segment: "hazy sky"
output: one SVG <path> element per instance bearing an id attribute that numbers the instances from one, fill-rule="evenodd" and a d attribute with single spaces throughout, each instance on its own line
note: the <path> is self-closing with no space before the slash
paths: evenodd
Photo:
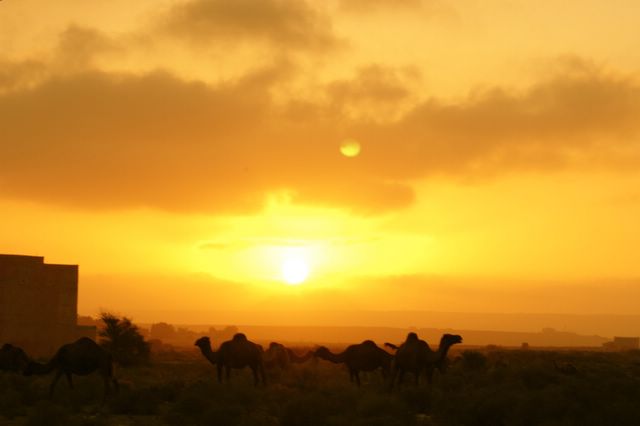
<path id="1" fill-rule="evenodd" d="M 495 0 L 345 0 L 323 1 L 275 0 L 56 0 L 3 0 L 0 11 L 0 253 L 45 255 L 48 262 L 81 264 L 80 313 L 91 314 L 107 308 L 148 321 L 161 319 L 159 312 L 186 311 L 184 322 L 204 319 L 188 311 L 291 309 L 486 311 L 499 312 L 640 313 L 640 97 L 639 2 Z M 350 158 L 339 150 L 344 141 L 357 141 L 361 150 Z M 298 286 L 287 285 L 286 274 L 305 274 L 309 277 Z"/>

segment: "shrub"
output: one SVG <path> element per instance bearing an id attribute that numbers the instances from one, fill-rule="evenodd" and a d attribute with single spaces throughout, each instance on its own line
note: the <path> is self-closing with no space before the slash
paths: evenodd
<path id="1" fill-rule="evenodd" d="M 133 324 L 131 320 L 125 317 L 119 318 L 112 314 L 108 313 L 101 313 L 101 319 L 106 327 L 100 331 L 101 345 L 112 354 L 114 361 L 124 366 L 136 365 L 149 362 L 150 347 L 141 334 L 137 326 Z"/>

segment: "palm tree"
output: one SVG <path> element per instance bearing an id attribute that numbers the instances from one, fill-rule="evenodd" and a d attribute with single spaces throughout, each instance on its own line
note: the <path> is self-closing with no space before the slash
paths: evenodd
<path id="1" fill-rule="evenodd" d="M 124 366 L 145 363 L 149 360 L 150 352 L 150 348 L 149 343 L 145 341 L 137 326 L 128 318 L 124 317 L 120 318 L 110 313 L 101 313 L 101 319 L 105 326 L 99 333 L 101 346 L 112 354 L 114 360 Z"/>

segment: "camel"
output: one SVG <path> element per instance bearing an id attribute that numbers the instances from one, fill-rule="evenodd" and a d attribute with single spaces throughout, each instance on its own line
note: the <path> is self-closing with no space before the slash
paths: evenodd
<path id="1" fill-rule="evenodd" d="M 24 370 L 24 375 L 28 376 L 33 375 L 43 375 L 55 370 L 56 374 L 50 386 L 49 396 L 52 398 L 56 384 L 62 375 L 65 374 L 70 388 L 73 389 L 72 374 L 84 376 L 92 373 L 98 371 L 103 378 L 105 391 L 103 403 L 110 391 L 110 381 L 112 382 L 117 392 L 119 386 L 117 381 L 113 374 L 113 365 L 112 356 L 104 349 L 91 339 L 86 337 L 82 337 L 74 342 L 61 346 L 51 360 L 46 365 L 31 361 Z"/>
<path id="2" fill-rule="evenodd" d="M 217 365 L 217 353 L 213 351 L 211 345 L 210 338 L 205 336 L 206 337 L 202 337 L 195 341 L 194 345 L 199 347 L 204 357 L 213 365 Z"/>
<path id="3" fill-rule="evenodd" d="M 274 367 L 278 367 L 282 369 L 288 369 L 292 364 L 305 362 L 313 356 L 313 352 L 310 351 L 306 354 L 302 356 L 297 355 L 294 351 L 277 342 L 271 342 L 268 349 L 263 355 L 265 366 L 269 368 Z"/>
<path id="4" fill-rule="evenodd" d="M 389 371 L 393 355 L 392 355 L 376 345 L 372 340 L 366 340 L 361 343 L 348 346 L 344 351 L 338 354 L 334 354 L 327 348 L 323 346 L 319 348 L 314 352 L 314 356 L 335 363 L 344 363 L 348 367 L 351 382 L 355 381 L 357 386 L 361 386 L 359 374 L 360 371 L 373 371 L 381 367 L 384 378 Z"/>
<path id="5" fill-rule="evenodd" d="M 425 369 L 427 373 L 427 380 L 431 384 L 435 368 L 444 373 L 446 366 L 446 356 L 451 346 L 462 342 L 462 337 L 458 335 L 444 334 L 441 338 L 438 350 L 434 352 L 429 346 L 427 342 L 418 338 L 416 333 L 410 332 L 404 343 L 398 346 L 386 342 L 385 345 L 396 350 L 394 369 L 391 380 L 391 388 L 393 388 L 396 378 L 398 379 L 398 383 L 402 383 L 403 377 L 406 372 L 410 372 L 414 374 L 416 384 L 418 384 L 420 372 Z"/>
<path id="6" fill-rule="evenodd" d="M 216 354 L 218 379 L 222 384 L 222 370 L 225 369 L 225 375 L 228 383 L 230 380 L 230 372 L 231 368 L 238 369 L 246 367 L 250 367 L 253 373 L 254 379 L 254 383 L 257 387 L 261 379 L 264 386 L 266 383 L 263 360 L 263 350 L 261 346 L 249 341 L 243 333 L 236 333 L 231 340 L 223 342 Z"/>
<path id="7" fill-rule="evenodd" d="M 24 351 L 20 348 L 11 344 L 5 343 L 0 350 L 0 371 L 19 372 L 24 370 L 28 364 L 30 360 Z"/>

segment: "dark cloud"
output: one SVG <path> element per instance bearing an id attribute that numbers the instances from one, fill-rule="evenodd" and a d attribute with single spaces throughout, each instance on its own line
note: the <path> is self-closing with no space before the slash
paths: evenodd
<path id="1" fill-rule="evenodd" d="M 106 52 L 120 50 L 121 48 L 118 43 L 97 30 L 75 25 L 71 25 L 60 34 L 56 51 L 55 56 L 59 66 L 63 67 L 70 71 L 74 71 L 86 68 L 92 65 L 94 60 L 97 56 Z"/>
<path id="2" fill-rule="evenodd" d="M 401 207 L 411 203 L 413 195 L 407 186 L 349 172 L 351 168 L 338 151 L 339 138 L 333 129 L 290 123 L 278 115 L 269 98 L 270 83 L 282 77 L 280 69 L 269 69 L 216 87 L 194 82 L 186 82 L 164 73 L 153 73 L 140 76 L 89 71 L 71 76 L 53 77 L 32 89 L 6 93 L 0 97 L 0 127 L 4 128 L 0 156 L 0 189 L 5 197 L 17 197 L 92 208 L 150 207 L 176 211 L 225 212 L 249 212 L 260 209 L 268 191 L 287 191 L 294 199 L 317 203 L 348 205 L 366 211 Z"/>
<path id="3" fill-rule="evenodd" d="M 206 45 L 217 42 L 260 41 L 279 48 L 294 49 L 324 49 L 336 46 L 339 42 L 333 34 L 330 19 L 305 1 L 299 0 L 192 0 L 172 6 L 160 20 L 159 28 L 162 33 L 181 38 L 197 45 Z"/>
<path id="4" fill-rule="evenodd" d="M 236 80 L 214 85 L 185 81 L 167 73 L 121 74 L 94 71 L 50 75 L 37 83 L 0 92 L 0 192 L 4 198 L 17 198 L 84 208 L 105 209 L 146 207 L 171 211 L 219 214 L 258 211 L 269 193 L 286 193 L 294 202 L 342 207 L 369 214 L 407 207 L 415 201 L 412 181 L 436 174 L 459 177 L 492 175 L 525 169 L 544 170 L 583 164 L 618 167 L 621 152 L 636 152 L 635 157 L 624 156 L 624 162 L 638 164 L 638 138 L 640 106 L 640 88 L 633 80 L 610 75 L 595 69 L 559 75 L 520 93 L 497 89 L 474 95 L 462 103 L 449 104 L 433 99 L 422 102 L 400 117 L 374 120 L 346 116 L 340 105 L 386 102 L 393 107 L 409 96 L 395 72 L 379 67 L 367 68 L 353 79 L 328 84 L 326 102 L 301 101 L 285 105 L 273 103 L 271 90 L 291 78 L 292 69 L 285 65 L 253 72 Z M 355 159 L 342 156 L 337 147 L 346 136 L 360 140 L 363 152 Z M 8 81 L 21 81 L 20 71 L 39 68 L 24 63 L 16 66 Z"/>
<path id="5" fill-rule="evenodd" d="M 0 92 L 27 87 L 42 79 L 43 77 L 47 75 L 47 67 L 41 62 L 33 60 L 18 63 L 0 60 Z"/>
<path id="6" fill-rule="evenodd" d="M 367 149 L 375 159 L 370 164 L 378 169 L 381 176 L 391 176 L 396 179 L 408 179 L 436 173 L 451 174 L 493 174 L 515 169 L 550 169 L 575 164 L 598 157 L 600 165 L 609 166 L 617 151 L 638 148 L 638 133 L 640 126 L 636 118 L 640 112 L 640 87 L 633 80 L 604 74 L 594 69 L 578 75 L 560 75 L 542 82 L 522 93 L 513 93 L 500 88 L 474 95 L 462 103 L 444 104 L 435 100 L 423 102 L 394 124 L 361 126 L 353 132 L 369 143 Z M 633 160 L 636 165 L 640 159 L 637 155 Z M 392 149 L 390 141 L 396 141 Z"/>
<path id="7" fill-rule="evenodd" d="M 358 116 L 365 116 L 372 119 L 382 118 L 387 122 L 389 117 L 396 115 L 399 108 L 403 103 L 410 102 L 414 97 L 411 89 L 420 78 L 419 72 L 411 68 L 399 70 L 379 65 L 372 65 L 359 69 L 354 78 L 334 81 L 327 85 L 325 92 L 333 108 L 340 112 Z"/>

